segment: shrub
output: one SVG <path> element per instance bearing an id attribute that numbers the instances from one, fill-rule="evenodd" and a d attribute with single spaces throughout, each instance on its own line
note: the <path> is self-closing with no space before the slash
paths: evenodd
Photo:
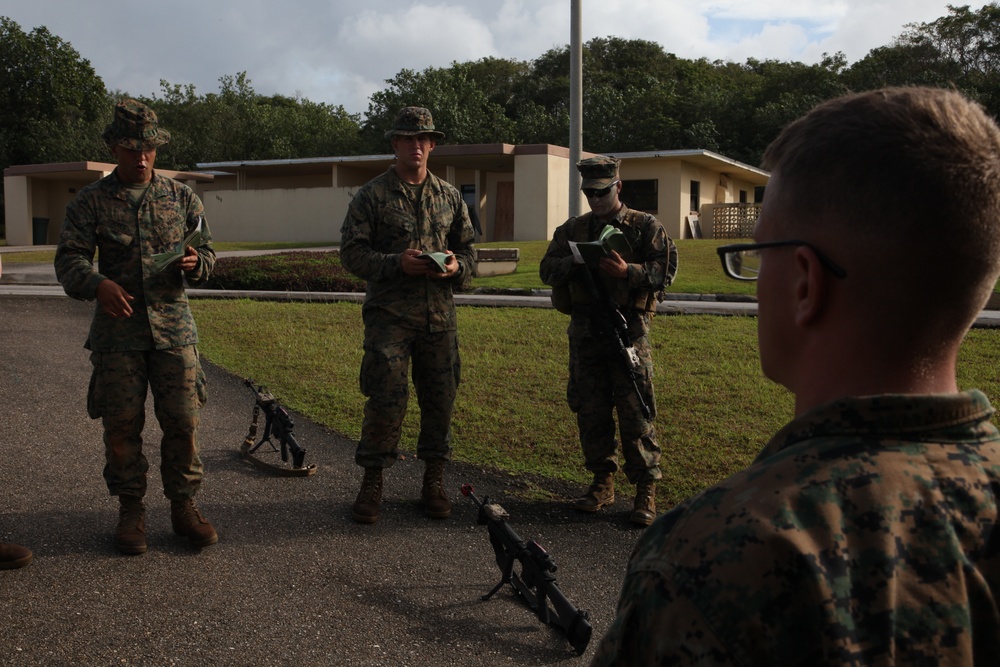
<path id="1" fill-rule="evenodd" d="M 211 279 L 203 286 L 211 289 L 238 290 L 293 291 L 318 292 L 364 292 L 365 282 L 351 274 L 341 266 L 338 253 L 334 251 L 314 252 L 299 251 L 294 252 L 238 257 L 218 257 Z"/>

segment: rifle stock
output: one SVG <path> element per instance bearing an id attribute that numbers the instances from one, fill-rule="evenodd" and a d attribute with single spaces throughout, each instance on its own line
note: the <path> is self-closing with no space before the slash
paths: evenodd
<path id="1" fill-rule="evenodd" d="M 578 609 L 557 587 L 555 573 L 557 567 L 553 558 L 535 541 L 524 542 L 506 521 L 508 514 L 499 505 L 490 502 L 487 495 L 481 500 L 477 498 L 471 485 L 466 484 L 461 487 L 462 494 L 472 499 L 480 509 L 476 523 L 487 526 L 490 542 L 494 550 L 497 563 L 501 571 L 501 580 L 487 593 L 480 598 L 487 601 L 506 584 L 510 584 L 536 614 L 542 623 L 556 626 L 564 631 L 570 644 L 578 654 L 583 654 L 590 640 L 592 631 L 588 612 Z M 514 571 L 515 563 L 521 563 L 520 574 Z"/>

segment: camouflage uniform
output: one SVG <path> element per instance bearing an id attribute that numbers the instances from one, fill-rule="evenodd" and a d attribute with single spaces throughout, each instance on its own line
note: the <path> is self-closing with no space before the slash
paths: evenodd
<path id="1" fill-rule="evenodd" d="M 557 228 L 540 265 L 541 280 L 554 288 L 568 286 L 573 304 L 569 328 L 569 377 L 567 395 L 569 406 L 576 414 L 586 469 L 596 474 L 617 472 L 618 468 L 613 411 L 617 410 L 625 473 L 631 483 L 658 479 L 662 476 L 659 467 L 660 449 L 656 441 L 654 423 L 656 411 L 652 381 L 653 367 L 648 331 L 651 319 L 664 287 L 671 283 L 677 264 L 676 248 L 655 216 L 628 209 L 623 203 L 613 221 L 604 223 L 590 213 L 571 219 Z M 618 305 L 626 319 L 629 333 L 642 365 L 642 377 L 638 385 L 651 414 L 647 420 L 643 415 L 631 379 L 608 340 L 597 338 L 592 330 L 590 296 L 572 272 L 586 270 L 575 264 L 569 242 L 594 240 L 606 223 L 624 230 L 635 252 L 622 257 L 629 265 L 629 279 L 614 279 L 598 271 L 591 271 L 595 281 L 603 280 L 605 290 Z"/>
<path id="2" fill-rule="evenodd" d="M 411 360 L 421 419 L 417 450 L 418 458 L 451 460 L 451 413 L 461 375 L 452 287 L 469 283 L 475 267 L 474 233 L 464 201 L 456 188 L 429 173 L 421 186 L 411 186 L 401 181 L 392 167 L 362 187 L 354 196 L 341 229 L 340 259 L 344 267 L 368 283 L 362 314 L 365 326 L 364 355 L 360 372 L 360 389 L 367 398 L 361 436 L 356 453 L 356 463 L 365 468 L 386 468 L 397 460 L 401 425 L 406 412 L 408 395 L 407 373 Z M 400 253 L 407 248 L 419 248 L 426 252 L 454 251 L 460 268 L 455 277 L 446 281 L 405 275 L 400 266 Z"/>
<path id="3" fill-rule="evenodd" d="M 1000 435 L 990 420 L 993 410 L 983 393 L 972 391 L 960 394 L 923 396 L 890 395 L 840 400 L 819 407 L 792 421 L 773 437 L 752 466 L 662 515 L 643 535 L 632 554 L 614 622 L 598 648 L 591 665 L 993 665 L 1000 653 L 1000 550 L 997 546 L 997 493 L 1000 488 Z"/>
<path id="4" fill-rule="evenodd" d="M 192 497 L 200 486 L 202 471 L 196 434 L 200 410 L 206 399 L 204 378 L 197 352 L 197 333 L 184 288 L 184 279 L 195 286 L 207 280 L 216 262 L 208 228 L 203 221 L 204 244 L 198 248 L 198 267 L 182 276 L 173 266 L 157 274 L 153 269 L 152 254 L 173 250 L 204 216 L 202 203 L 188 186 L 154 173 L 142 201 L 137 204 L 130 200 L 131 191 L 114 173 L 82 189 L 68 206 L 55 261 L 57 275 L 67 295 L 80 300 L 95 300 L 98 285 L 106 278 L 113 280 L 134 297 L 132 317 L 114 319 L 97 306 L 85 347 L 90 350 L 94 369 L 87 398 L 90 417 L 103 419 L 106 460 L 104 475 L 111 495 L 144 496 L 148 464 L 141 450 L 147 385 L 152 389 L 155 412 L 162 430 L 161 465 L 165 496 L 174 500 Z M 93 265 L 96 250 L 99 260 L 99 272 Z"/>

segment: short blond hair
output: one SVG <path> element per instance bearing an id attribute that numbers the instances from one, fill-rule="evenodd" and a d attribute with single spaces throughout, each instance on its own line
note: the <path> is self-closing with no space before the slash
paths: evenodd
<path id="1" fill-rule="evenodd" d="M 785 128 L 765 152 L 763 166 L 781 176 L 782 205 L 806 234 L 811 226 L 822 226 L 824 234 L 852 234 L 864 262 L 880 262 L 887 280 L 899 280 L 899 311 L 919 303 L 923 313 L 952 320 L 954 330 L 939 330 L 937 334 L 962 334 L 984 305 L 1000 273 L 1000 129 L 981 107 L 955 90 L 921 87 L 896 87 L 849 95 L 824 102 Z"/>

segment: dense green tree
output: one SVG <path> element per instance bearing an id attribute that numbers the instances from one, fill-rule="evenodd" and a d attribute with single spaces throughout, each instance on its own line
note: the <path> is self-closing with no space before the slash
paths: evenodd
<path id="1" fill-rule="evenodd" d="M 106 159 L 107 153 L 99 137 L 110 117 L 109 99 L 104 84 L 87 61 L 67 42 L 53 35 L 44 27 L 35 28 L 29 33 L 24 33 L 18 24 L 6 17 L 0 17 L 0 100 L 0 166 L 99 159 Z"/>
<path id="2" fill-rule="evenodd" d="M 509 62 L 498 59 L 487 59 L 471 63 L 453 63 L 449 68 L 428 68 L 419 73 L 405 68 L 387 82 L 387 88 L 372 95 L 362 133 L 364 145 L 368 152 L 377 154 L 391 151 L 384 133 L 390 129 L 399 110 L 407 106 L 422 106 L 431 110 L 436 127 L 447 134 L 444 142 L 457 144 L 511 142 L 516 142 L 515 123 L 507 116 L 501 103 L 509 97 L 504 91 L 491 88 L 496 82 L 508 87 L 514 74 Z"/>
<path id="3" fill-rule="evenodd" d="M 360 148 L 360 117 L 347 113 L 344 108 L 280 95 L 262 96 L 255 93 L 246 72 L 220 77 L 220 92 L 198 97 L 193 86 L 183 86 L 161 81 L 161 97 L 147 101 L 156 110 L 164 126 L 172 132 L 172 141 L 160 151 L 159 164 L 164 167 L 192 168 L 199 162 L 242 160 L 286 159 L 358 154 Z"/>
<path id="4" fill-rule="evenodd" d="M 104 84 L 87 61 L 68 43 L 53 35 L 44 26 L 25 33 L 17 23 L 6 17 L 0 17 L 0 100 L 0 169 L 15 165 L 107 159 L 107 153 L 100 136 L 110 117 L 110 103 Z M 3 212 L 3 197 L 0 195 L 0 237 L 4 235 Z"/>

